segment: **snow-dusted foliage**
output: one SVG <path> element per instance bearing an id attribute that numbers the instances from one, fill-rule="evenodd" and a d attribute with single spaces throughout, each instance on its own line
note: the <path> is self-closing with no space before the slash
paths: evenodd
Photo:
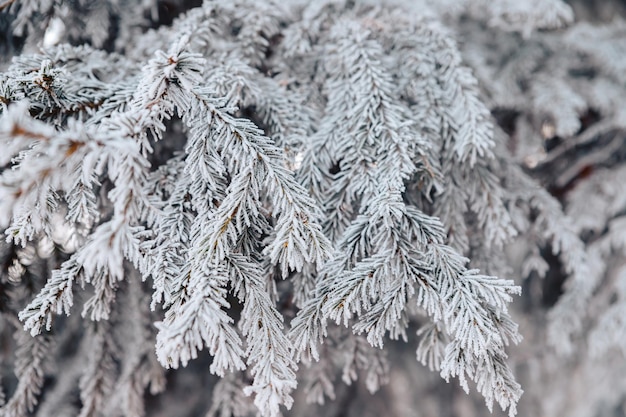
<path id="1" fill-rule="evenodd" d="M 386 355 L 405 341 L 421 363 L 469 393 L 479 392 L 490 411 L 495 401 L 510 417 L 517 414 L 523 391 L 513 372 L 523 350 L 518 325 L 547 318 L 547 326 L 539 325 L 541 347 L 554 363 L 589 350 L 595 358 L 616 347 L 626 353 L 626 256 L 623 147 L 626 118 L 624 22 L 600 26 L 574 22 L 574 10 L 561 0 L 321 1 L 184 0 L 172 1 L 11 0 L 0 3 L 1 55 L 0 71 L 0 222 L 5 238 L 0 245 L 1 416 L 266 416 L 323 414 L 334 400 L 351 396 L 343 387 L 361 381 L 372 394 L 390 382 L 399 361 Z M 510 311 L 514 300 L 537 306 L 532 314 Z"/>

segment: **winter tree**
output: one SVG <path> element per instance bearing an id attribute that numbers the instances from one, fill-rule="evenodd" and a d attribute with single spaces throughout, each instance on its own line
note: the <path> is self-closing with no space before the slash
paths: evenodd
<path id="1" fill-rule="evenodd" d="M 626 404 L 626 40 L 625 6 L 620 1 L 506 0 L 327 0 L 274 2 L 270 0 L 0 0 L 0 225 L 5 234 L 0 244 L 0 416 L 158 416 L 433 416 L 516 415 L 619 416 Z"/>

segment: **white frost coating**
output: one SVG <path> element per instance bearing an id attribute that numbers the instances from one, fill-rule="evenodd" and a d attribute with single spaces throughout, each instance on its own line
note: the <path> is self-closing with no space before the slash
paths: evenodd
<path id="1" fill-rule="evenodd" d="M 580 340 L 587 338 L 594 361 L 623 346 L 625 223 L 623 130 L 626 125 L 624 22 L 601 26 L 573 24 L 572 9 L 561 0 L 329 1 L 207 0 L 188 10 L 189 1 L 128 0 L 90 1 L 33 0 L 8 3 L 3 28 L 8 28 L 0 78 L 0 225 L 5 236 L 0 245 L 1 338 L 8 338 L 16 327 L 15 355 L 2 355 L 2 377 L 14 371 L 19 380 L 11 398 L 0 397 L 0 415 L 22 415 L 59 410 L 59 415 L 187 415 L 204 409 L 217 416 L 250 414 L 277 417 L 287 409 L 303 414 L 299 397 L 321 404 L 351 391 L 335 389 L 337 383 L 362 383 L 372 393 L 389 381 L 402 357 L 386 358 L 392 339 L 414 340 L 418 362 L 484 397 L 489 410 L 496 403 L 512 416 L 525 404 L 514 368 L 528 381 L 565 365 L 550 349 L 581 358 Z M 512 316 L 539 347 L 541 359 L 509 345 L 522 340 Z M 541 408 L 534 414 L 561 415 L 540 401 L 543 381 L 523 386 Z M 509 312 L 524 283 L 524 311 Z M 143 400 L 164 390 L 161 400 Z M 214 387 L 211 405 L 205 398 Z"/>

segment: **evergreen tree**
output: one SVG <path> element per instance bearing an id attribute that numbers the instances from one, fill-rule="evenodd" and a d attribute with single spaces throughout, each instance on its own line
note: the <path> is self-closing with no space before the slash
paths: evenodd
<path id="1" fill-rule="evenodd" d="M 0 225 L 6 237 L 0 243 L 1 416 L 138 416 L 421 415 L 483 415 L 485 406 L 471 404 L 477 393 L 490 411 L 496 402 L 507 415 L 613 415 L 626 400 L 626 315 L 626 22 L 612 17 L 625 11 L 618 1 L 592 7 L 585 1 L 539 0 L 352 1 L 190 0 L 5 0 L 0 3 L 0 144 Z M 432 381 L 424 366 L 453 385 Z M 360 386 L 379 394 L 361 397 Z M 456 395 L 457 385 L 470 395 Z"/>

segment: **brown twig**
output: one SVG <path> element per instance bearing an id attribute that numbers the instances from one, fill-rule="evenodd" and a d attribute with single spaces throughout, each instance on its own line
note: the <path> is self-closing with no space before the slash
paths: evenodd
<path id="1" fill-rule="evenodd" d="M 6 0 L 4 3 L 0 4 L 0 11 L 8 7 L 16 1 L 17 0 Z"/>

